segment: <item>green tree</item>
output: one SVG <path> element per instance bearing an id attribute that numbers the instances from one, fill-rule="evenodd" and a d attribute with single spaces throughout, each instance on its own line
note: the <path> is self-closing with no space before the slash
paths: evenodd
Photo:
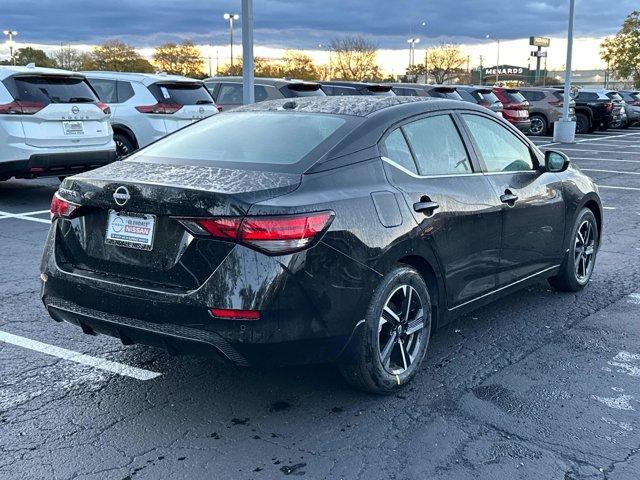
<path id="1" fill-rule="evenodd" d="M 159 70 L 171 74 L 183 75 L 189 77 L 204 77 L 204 61 L 200 52 L 194 44 L 190 40 L 186 40 L 181 44 L 177 44 L 172 42 L 166 43 L 156 48 L 153 57 L 153 61 Z"/>
<path id="2" fill-rule="evenodd" d="M 133 46 L 124 43 L 120 41 L 109 41 L 94 48 L 91 54 L 91 61 L 93 65 L 92 69 L 99 70 L 125 72 L 153 73 L 155 70 L 152 64 L 138 53 Z"/>
<path id="3" fill-rule="evenodd" d="M 640 11 L 633 11 L 625 20 L 621 28 L 616 35 L 605 39 L 601 45 L 601 57 L 613 71 L 614 70 L 619 78 L 633 78 L 634 83 L 636 88 L 640 88 Z"/>
<path id="4" fill-rule="evenodd" d="M 17 50 L 14 56 L 16 65 L 26 65 L 30 63 L 35 63 L 36 66 L 41 67 L 53 68 L 56 67 L 55 61 L 46 54 L 43 50 L 30 47 L 25 47 Z"/>
<path id="5" fill-rule="evenodd" d="M 317 80 L 320 75 L 319 68 L 314 63 L 311 57 L 303 53 L 292 50 L 286 50 L 283 56 L 282 63 L 282 76 L 305 80 Z"/>

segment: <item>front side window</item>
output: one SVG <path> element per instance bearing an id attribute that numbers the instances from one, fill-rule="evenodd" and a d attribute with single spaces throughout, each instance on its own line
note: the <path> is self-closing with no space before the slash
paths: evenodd
<path id="1" fill-rule="evenodd" d="M 493 120 L 477 115 L 463 114 L 464 119 L 484 161 L 488 172 L 526 171 L 533 170 L 534 166 L 531 153 L 528 147 L 513 133 Z"/>
<path id="2" fill-rule="evenodd" d="M 396 129 L 387 136 L 383 143 L 383 152 L 385 156 L 397 164 L 413 173 L 417 174 L 416 166 L 412 154 L 401 130 L 402 129 Z"/>
<path id="3" fill-rule="evenodd" d="M 434 175 L 442 175 L 472 173 L 472 168 L 468 155 L 458 131 L 450 115 L 441 115 L 437 116 L 424 118 L 402 126 L 409 143 L 414 153 L 420 174 L 425 176 Z"/>

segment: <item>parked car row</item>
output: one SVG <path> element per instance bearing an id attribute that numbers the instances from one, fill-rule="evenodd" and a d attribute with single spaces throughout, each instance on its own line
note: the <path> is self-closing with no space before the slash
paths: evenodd
<path id="1" fill-rule="evenodd" d="M 218 112 L 212 97 L 202 81 L 174 75 L 107 72 L 72 72 L 58 69 L 40 68 L 31 63 L 27 66 L 0 67 L 0 180 L 46 176 L 64 177 L 110 163 L 181 128 Z"/>

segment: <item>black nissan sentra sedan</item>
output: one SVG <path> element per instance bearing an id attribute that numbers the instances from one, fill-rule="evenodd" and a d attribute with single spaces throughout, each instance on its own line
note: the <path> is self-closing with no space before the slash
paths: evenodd
<path id="1" fill-rule="evenodd" d="M 239 365 L 277 365 L 335 361 L 351 384 L 376 393 L 391 393 L 410 381 L 423 361 L 432 332 L 458 315 L 543 278 L 562 291 L 578 291 L 588 283 L 593 270 L 602 230 L 602 209 L 596 186 L 559 152 L 542 152 L 521 133 L 486 109 L 467 103 L 437 98 L 372 96 L 286 99 L 259 103 L 206 119 L 152 144 L 122 161 L 65 179 L 51 204 L 52 224 L 42 263 L 42 300 L 53 319 L 79 325 L 86 334 L 101 333 L 119 338 L 125 344 L 139 343 L 161 347 L 175 353 L 208 353 Z"/>

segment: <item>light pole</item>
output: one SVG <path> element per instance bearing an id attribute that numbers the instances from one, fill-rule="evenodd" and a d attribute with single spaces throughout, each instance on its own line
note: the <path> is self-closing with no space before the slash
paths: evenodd
<path id="1" fill-rule="evenodd" d="M 420 38 L 418 37 L 412 37 L 407 40 L 407 41 L 410 45 L 409 54 L 409 69 L 410 67 L 410 70 L 414 63 L 414 59 L 415 45 L 420 42 Z"/>
<path id="2" fill-rule="evenodd" d="M 497 43 L 496 67 L 496 85 L 499 81 L 499 74 L 500 54 L 500 39 L 496 39 Z M 491 37 L 488 33 L 485 37 L 486 39 L 490 39 Z"/>
<path id="3" fill-rule="evenodd" d="M 573 143 L 575 140 L 575 134 L 576 122 L 569 119 L 569 105 L 571 98 L 572 56 L 574 20 L 575 14 L 575 0 L 570 0 L 567 45 L 567 52 L 565 72 L 564 94 L 563 101 L 563 115 L 562 119 L 554 123 L 554 142 Z"/>
<path id="4" fill-rule="evenodd" d="M 223 18 L 229 22 L 230 34 L 230 65 L 232 71 L 233 69 L 233 41 L 234 25 L 234 21 L 240 18 L 238 14 L 225 13 Z"/>
<path id="5" fill-rule="evenodd" d="M 255 95 L 254 86 L 255 82 L 254 69 L 254 41 L 253 4 L 253 0 L 242 0 L 241 4 L 242 8 L 242 27 L 243 67 L 242 71 L 243 83 L 243 105 L 254 103 L 255 99 Z"/>
<path id="6" fill-rule="evenodd" d="M 15 66 L 15 59 L 13 53 L 13 49 L 14 45 L 13 36 L 17 35 L 18 33 L 17 31 L 9 30 L 5 30 L 4 32 L 3 30 L 4 35 L 8 37 L 7 45 L 9 46 L 11 63 Z"/>

